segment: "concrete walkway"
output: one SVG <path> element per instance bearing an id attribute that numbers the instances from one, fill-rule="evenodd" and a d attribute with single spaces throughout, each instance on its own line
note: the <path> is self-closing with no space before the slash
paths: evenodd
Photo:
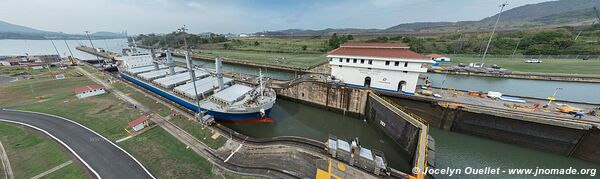
<path id="1" fill-rule="evenodd" d="M 42 173 L 31 178 L 32 179 L 38 179 L 45 176 L 58 170 L 65 167 L 65 166 L 69 165 L 73 163 L 72 160 L 70 160 L 66 162 L 61 164 L 46 171 Z"/>
<path id="2" fill-rule="evenodd" d="M 5 178 L 10 179 L 14 179 L 14 174 L 11 167 L 7 153 L 3 146 L 1 140 L 0 142 L 0 159 L 2 164 L 4 168 Z"/>

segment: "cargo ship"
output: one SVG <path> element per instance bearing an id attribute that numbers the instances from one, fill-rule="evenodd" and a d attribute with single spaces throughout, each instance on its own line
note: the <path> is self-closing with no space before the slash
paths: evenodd
<path id="1" fill-rule="evenodd" d="M 116 57 L 120 77 L 134 84 L 182 106 L 203 116 L 208 115 L 217 121 L 238 123 L 249 122 L 270 122 L 273 120 L 269 116 L 271 110 L 276 100 L 276 95 L 273 89 L 266 88 L 262 79 L 262 73 L 259 79 L 259 85 L 253 86 L 237 83 L 231 78 L 224 77 L 222 69 L 222 64 L 221 59 L 217 57 L 215 61 L 215 72 L 204 69 L 194 68 L 189 57 L 186 58 L 187 68 L 176 67 L 173 62 L 172 56 L 170 51 L 168 51 L 165 58 L 156 57 L 153 52 L 144 54 L 138 53 L 134 55 L 128 55 Z"/>

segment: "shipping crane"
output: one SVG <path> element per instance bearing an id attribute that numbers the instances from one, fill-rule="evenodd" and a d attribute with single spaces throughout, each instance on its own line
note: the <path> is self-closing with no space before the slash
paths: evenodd
<path id="1" fill-rule="evenodd" d="M 600 23 L 600 13 L 596 7 L 593 7 L 594 10 L 597 18 L 598 18 L 598 19 Z"/>

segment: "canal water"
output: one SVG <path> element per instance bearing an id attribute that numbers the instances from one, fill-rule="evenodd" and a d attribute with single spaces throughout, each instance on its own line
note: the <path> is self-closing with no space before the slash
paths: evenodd
<path id="1" fill-rule="evenodd" d="M 330 134 L 349 140 L 357 136 L 365 147 L 383 151 L 389 164 L 393 167 L 406 172 L 410 172 L 407 162 L 408 156 L 397 147 L 395 143 L 381 132 L 362 120 L 349 117 L 317 108 L 279 99 L 273 108 L 271 114 L 276 121 L 272 123 L 240 124 L 225 124 L 233 129 L 247 135 L 256 137 L 291 136 L 300 136 L 322 141 Z M 508 169 L 509 168 L 570 168 L 591 168 L 600 169 L 600 166 L 583 161 L 519 147 L 476 137 L 435 129 L 431 129 L 430 133 L 436 140 L 436 161 L 438 169 L 448 167 L 458 169 L 469 167 L 478 168 L 487 167 Z M 512 95 L 529 96 L 544 98 L 552 93 L 557 86 L 564 89 L 558 93 L 558 99 L 588 102 L 600 103 L 599 93 L 591 94 L 600 90 L 600 84 L 559 82 L 492 78 L 449 75 L 445 77 L 439 74 L 428 74 L 434 86 L 450 87 L 460 89 L 484 91 L 497 91 Z M 57 54 L 49 40 L 0 40 L 0 55 L 49 54 Z M 127 46 L 126 39 L 114 39 L 112 40 L 94 40 L 94 46 L 101 48 L 106 48 L 111 51 L 118 52 Z M 75 47 L 81 44 L 87 45 L 90 41 L 78 40 L 67 40 L 76 58 L 87 59 L 96 59 L 92 55 L 76 50 Z M 533 176 L 518 175 L 514 176 L 498 175 L 461 175 L 453 178 L 533 178 Z M 232 65 L 226 65 L 224 70 L 254 74 L 258 74 L 258 68 Z M 262 71 L 268 76 L 278 79 L 293 79 L 293 73 L 272 70 Z M 64 56 L 69 53 L 63 41 L 55 41 L 60 54 Z M 194 62 L 209 68 L 213 67 L 213 62 L 207 61 Z M 583 176 L 550 176 L 558 178 L 575 178 Z M 448 178 L 448 175 L 437 175 L 437 178 Z"/>
<path id="2" fill-rule="evenodd" d="M 275 121 L 270 123 L 226 124 L 225 125 L 243 134 L 253 137 L 262 138 L 281 136 L 299 136 L 321 141 L 325 141 L 331 133 L 340 139 L 348 141 L 357 137 L 363 147 L 376 150 L 383 151 L 389 166 L 405 172 L 410 172 L 409 158 L 409 154 L 400 149 L 395 142 L 373 126 L 365 121 L 331 112 L 322 109 L 296 103 L 286 100 L 278 99 L 275 106 L 272 109 L 271 116 Z"/>

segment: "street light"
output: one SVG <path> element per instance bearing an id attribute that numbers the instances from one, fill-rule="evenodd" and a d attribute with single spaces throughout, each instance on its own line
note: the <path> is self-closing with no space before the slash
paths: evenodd
<path id="1" fill-rule="evenodd" d="M 547 105 L 547 106 L 551 106 L 550 105 L 553 100 L 556 100 L 555 97 L 557 95 L 558 91 L 564 89 L 562 88 L 556 88 L 552 96 L 553 97 L 549 97 L 547 98 L 549 101 Z"/>
<path id="2" fill-rule="evenodd" d="M 492 34 L 491 34 L 486 47 L 482 58 L 481 62 L 482 66 L 485 59 L 490 45 L 493 38 L 494 34 L 496 30 L 496 28 L 502 13 L 505 6 L 509 5 L 506 2 L 500 5 L 501 9 L 493 28 Z"/>

